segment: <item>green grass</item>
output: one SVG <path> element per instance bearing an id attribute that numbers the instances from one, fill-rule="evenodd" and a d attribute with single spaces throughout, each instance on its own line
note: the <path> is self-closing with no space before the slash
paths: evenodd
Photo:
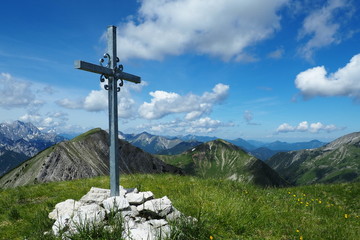
<path id="1" fill-rule="evenodd" d="M 215 239 L 272 239 L 276 240 L 299 239 L 357 239 L 360 235 L 360 202 L 358 198 L 360 194 L 360 183 L 303 186 L 290 188 L 270 188 L 266 189 L 231 181 L 199 178 L 187 176 L 161 175 L 122 175 L 120 184 L 126 187 L 136 187 L 141 191 L 152 191 L 156 197 L 168 196 L 176 208 L 185 214 L 193 216 L 200 220 L 196 226 L 181 225 L 187 231 L 198 237 L 193 239 L 210 239 L 210 235 Z M 52 222 L 46 216 L 58 202 L 71 198 L 77 200 L 89 191 L 92 186 L 104 188 L 108 188 L 109 181 L 107 177 L 98 177 L 98 178 L 59 182 L 20 187 L 12 189 L 0 190 L 0 239 L 47 239 L 42 233 L 51 229 Z M 184 237 L 179 233 L 176 239 L 190 239 L 190 237 Z M 100 237 L 96 239 L 106 239 Z"/>
<path id="2" fill-rule="evenodd" d="M 93 134 L 99 131 L 101 131 L 101 128 L 95 128 L 93 129 L 88 131 L 72 139 L 71 138 L 71 142 L 75 142 L 80 141 L 88 137 L 88 136 Z"/>

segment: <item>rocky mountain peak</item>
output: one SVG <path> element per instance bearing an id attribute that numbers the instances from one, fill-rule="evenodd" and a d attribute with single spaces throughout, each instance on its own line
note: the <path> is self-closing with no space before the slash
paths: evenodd
<path id="1" fill-rule="evenodd" d="M 214 148 L 222 148 L 228 150 L 242 150 L 241 148 L 229 142 L 222 139 L 215 139 L 217 140 L 210 141 L 203 144 L 205 146 L 211 150 Z M 201 147 L 201 146 L 202 145 L 198 146 Z"/>
<path id="2" fill-rule="evenodd" d="M 353 132 L 355 133 L 348 134 L 335 140 L 331 142 L 325 146 L 324 145 L 324 150 L 327 151 L 336 149 L 343 145 L 348 144 L 355 144 L 359 142 L 360 142 L 360 132 Z"/>
<path id="3" fill-rule="evenodd" d="M 14 141 L 21 139 L 31 139 L 36 137 L 42 134 L 40 130 L 31 123 L 26 123 L 19 121 L 15 121 L 11 123 L 1 123 L 0 126 L 0 132 L 9 139 L 13 140 Z"/>
<path id="4" fill-rule="evenodd" d="M 69 141 L 65 141 L 46 149 L 0 178 L 0 187 L 9 187 L 20 186 L 37 182 L 44 182 L 68 180 L 93 177 L 101 175 L 107 175 L 109 172 L 109 136 L 107 132 L 98 128 L 89 131 Z M 119 140 L 119 164 L 120 172 L 128 174 L 133 173 L 182 173 L 181 169 L 168 165 L 152 155 L 138 148 L 123 140 Z"/>

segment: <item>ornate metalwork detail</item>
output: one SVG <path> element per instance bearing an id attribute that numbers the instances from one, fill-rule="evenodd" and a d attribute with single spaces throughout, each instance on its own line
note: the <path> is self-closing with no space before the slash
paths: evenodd
<path id="1" fill-rule="evenodd" d="M 111 57 L 110 56 L 108 53 L 105 53 L 101 59 L 100 58 L 99 62 L 102 67 L 106 57 L 107 60 L 107 64 L 106 67 L 109 68 L 110 66 Z M 101 74 L 100 78 L 100 82 L 105 82 L 105 80 L 108 80 L 108 76 L 107 76 L 103 74 Z M 109 90 L 109 86 L 106 84 L 105 86 L 104 84 L 104 89 L 107 90 Z"/>
<path id="2" fill-rule="evenodd" d="M 110 56 L 108 53 L 106 53 L 102 56 L 104 57 L 99 60 L 101 66 L 104 66 L 101 64 L 105 61 L 104 58 L 107 58 L 108 62 L 107 60 L 107 64 L 106 67 L 109 68 L 110 66 L 111 57 Z"/>
<path id="3" fill-rule="evenodd" d="M 124 83 L 123 79 L 120 78 L 115 74 L 123 72 L 124 67 L 122 66 L 124 65 L 120 64 L 113 69 L 114 75 L 113 74 L 114 78 L 115 81 L 120 80 L 119 87 L 117 87 L 117 92 L 120 92 L 120 88 L 122 87 Z M 107 59 L 107 63 L 106 67 L 109 68 L 110 68 L 111 58 L 109 54 L 107 53 L 105 53 L 101 59 L 99 61 L 101 66 L 103 66 L 103 64 L 105 61 L 105 59 Z M 109 76 L 104 74 L 101 74 L 100 78 L 100 82 L 104 83 L 106 79 L 108 81 Z M 108 84 L 105 84 L 104 87 L 105 90 L 109 90 L 110 88 Z M 117 56 L 116 59 L 117 64 L 120 60 Z"/>

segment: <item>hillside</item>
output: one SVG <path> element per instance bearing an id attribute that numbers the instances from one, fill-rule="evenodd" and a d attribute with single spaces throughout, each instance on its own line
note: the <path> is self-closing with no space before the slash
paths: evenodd
<path id="1" fill-rule="evenodd" d="M 0 147 L 0 177 L 15 167 L 19 165 L 27 159 L 29 158 L 24 154 L 20 153 L 19 153 L 9 150 Z"/>
<path id="2" fill-rule="evenodd" d="M 207 178 L 213 178 L 228 179 L 240 182 L 252 183 L 263 186 L 283 186 L 287 184 L 279 175 L 263 162 L 248 154 L 237 146 L 223 140 L 215 140 L 210 142 L 204 143 L 189 150 L 181 154 L 170 156 L 162 155 L 158 155 L 159 158 L 168 163 L 183 169 L 185 173 Z"/>
<path id="3" fill-rule="evenodd" d="M 268 160 L 267 163 L 289 182 L 298 185 L 302 184 L 325 183 L 334 183 L 345 182 L 360 181 L 360 132 L 356 132 L 339 138 L 320 148 L 288 152 L 286 153 L 278 153 Z"/>
<path id="4" fill-rule="evenodd" d="M 94 129 L 75 138 L 70 141 L 63 142 L 46 149 L 0 178 L 0 187 L 13 187 L 42 182 L 60 181 L 92 177 L 102 175 L 106 175 L 109 173 L 108 160 L 108 133 L 100 129 Z M 181 173 L 181 170 L 177 168 L 164 163 L 150 154 L 145 152 L 138 148 L 133 146 L 125 141 L 119 140 L 120 173 L 162 173 L 166 172 L 175 173 Z"/>
<path id="5" fill-rule="evenodd" d="M 195 217 L 200 220 L 189 224 L 175 225 L 176 229 L 188 235 L 172 235 L 172 240 L 198 240 L 209 239 L 211 235 L 214 240 L 223 239 L 240 239 L 244 240 L 267 239 L 271 240 L 288 239 L 316 239 L 358 240 L 360 235 L 360 203 L 358 199 L 360 192 L 360 183 L 355 183 L 305 186 L 288 188 L 261 188 L 251 185 L 232 181 L 165 174 L 138 174 L 134 175 L 121 175 L 120 184 L 126 188 L 138 187 L 140 191 L 152 191 L 156 197 L 167 196 L 172 202 L 175 207 L 186 215 Z M 10 189 L 0 190 L 0 239 L 57 239 L 48 235 L 44 236 L 44 232 L 51 231 L 53 221 L 48 220 L 48 215 L 54 208 L 56 204 L 67 199 L 78 200 L 93 187 L 109 188 L 109 177 L 97 177 L 92 179 L 84 179 L 65 182 L 54 182 Z M 84 235 L 73 239 L 122 239 L 118 237 L 111 238 L 107 235 Z"/>

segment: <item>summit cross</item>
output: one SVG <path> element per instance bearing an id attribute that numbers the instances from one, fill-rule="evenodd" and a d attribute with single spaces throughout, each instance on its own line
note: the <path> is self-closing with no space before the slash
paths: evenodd
<path id="1" fill-rule="evenodd" d="M 76 60 L 74 63 L 76 69 L 78 69 L 100 74 L 100 81 L 104 83 L 107 78 L 107 84 L 103 86 L 108 92 L 109 125 L 110 144 L 109 151 L 110 181 L 110 196 L 119 196 L 119 158 L 120 156 L 118 152 L 118 109 L 117 94 L 120 90 L 120 87 L 123 86 L 123 80 L 129 81 L 137 84 L 141 82 L 141 77 L 124 72 L 121 63 L 118 67 L 119 58 L 117 57 L 116 38 L 116 26 L 109 26 L 107 30 L 107 52 L 100 61 L 100 65 L 97 65 L 80 60 Z M 107 65 L 103 67 L 104 58 L 107 58 Z M 117 81 L 120 80 L 119 87 Z"/>

